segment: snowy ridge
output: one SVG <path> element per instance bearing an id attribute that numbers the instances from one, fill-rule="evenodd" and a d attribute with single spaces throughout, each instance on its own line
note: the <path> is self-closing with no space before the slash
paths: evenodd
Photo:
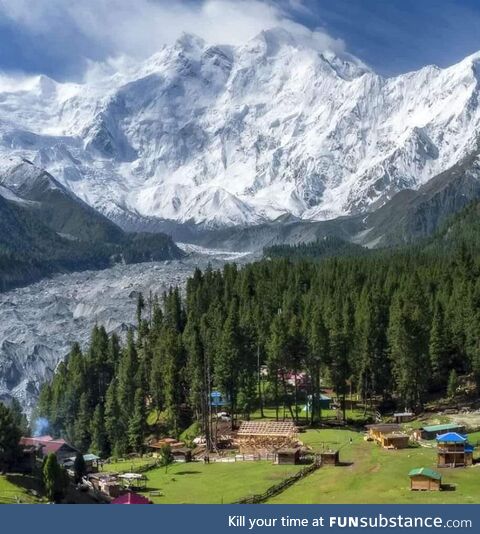
<path id="1" fill-rule="evenodd" d="M 49 171 L 58 181 L 90 205 L 118 221 L 123 214 L 199 223 L 207 227 L 256 224 L 288 214 L 305 219 L 322 220 L 375 209 L 403 188 L 417 188 L 462 159 L 476 147 L 480 126 L 479 90 L 480 53 L 444 70 L 431 65 L 413 73 L 386 79 L 370 71 L 362 62 L 347 54 L 341 57 L 319 50 L 312 39 L 295 36 L 282 29 L 270 29 L 241 46 L 211 46 L 193 35 L 184 35 L 174 46 L 167 46 L 141 64 L 125 63 L 120 71 L 84 84 L 58 83 L 44 76 L 16 80 L 0 76 L 0 174 L 8 173 L 22 157 Z"/>

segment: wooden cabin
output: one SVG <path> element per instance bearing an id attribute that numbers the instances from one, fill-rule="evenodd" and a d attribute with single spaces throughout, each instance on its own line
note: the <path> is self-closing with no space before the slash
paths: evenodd
<path id="1" fill-rule="evenodd" d="M 440 474 L 432 469 L 426 468 L 417 468 L 411 470 L 408 475 L 410 479 L 410 489 L 417 491 L 437 491 L 441 490 L 441 482 L 442 478 Z"/>
<path id="2" fill-rule="evenodd" d="M 462 467 L 471 466 L 473 463 L 473 446 L 470 445 L 466 437 L 454 432 L 450 432 L 437 437 L 437 467 Z"/>
<path id="3" fill-rule="evenodd" d="M 282 465 L 294 465 L 300 463 L 300 449 L 296 448 L 297 449 L 292 448 L 288 449 L 281 449 L 276 452 L 275 459 L 275 464 Z"/>
<path id="4" fill-rule="evenodd" d="M 420 429 L 421 433 L 420 435 L 422 439 L 427 440 L 433 440 L 438 436 L 446 433 L 451 432 L 463 434 L 466 428 L 462 425 L 453 423 L 448 424 L 443 424 L 426 426 Z"/>
<path id="5" fill-rule="evenodd" d="M 384 448 L 391 449 L 401 449 L 408 448 L 410 439 L 408 435 L 403 433 L 390 433 L 388 434 L 382 434 L 379 441 L 380 445 Z"/>
<path id="6" fill-rule="evenodd" d="M 378 442 L 380 441 L 382 435 L 397 432 L 401 432 L 401 425 L 394 423 L 382 423 L 378 424 L 374 424 L 366 425 L 368 436 L 371 439 Z"/>
<path id="7" fill-rule="evenodd" d="M 398 424 L 412 421 L 415 415 L 411 412 L 400 412 L 398 413 L 394 413 L 394 418 L 396 423 Z"/>
<path id="8" fill-rule="evenodd" d="M 375 441 L 384 448 L 393 449 L 398 449 L 407 448 L 409 445 L 409 436 L 401 431 L 401 425 L 392 423 L 390 424 L 374 424 L 366 426 L 368 433 L 368 438 Z"/>
<path id="9" fill-rule="evenodd" d="M 336 466 L 340 464 L 339 457 L 339 451 L 337 450 L 335 451 L 325 451 L 321 452 L 320 456 L 321 458 L 321 464 L 324 465 L 332 465 Z"/>
<path id="10" fill-rule="evenodd" d="M 62 439 L 55 439 L 47 435 L 48 436 L 30 437 L 22 437 L 20 440 L 20 445 L 22 448 L 29 447 L 35 447 L 37 450 L 37 458 L 42 459 L 52 453 L 56 455 L 58 462 L 62 464 L 71 457 L 76 455 L 79 451 Z"/>

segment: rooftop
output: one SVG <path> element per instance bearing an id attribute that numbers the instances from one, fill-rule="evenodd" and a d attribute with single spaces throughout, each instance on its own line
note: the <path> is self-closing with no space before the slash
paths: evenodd
<path id="1" fill-rule="evenodd" d="M 448 423 L 450 424 L 443 424 L 426 426 L 421 429 L 427 432 L 438 432 L 452 430 L 462 428 L 462 425 L 457 424 L 453 423 Z"/>
<path id="2" fill-rule="evenodd" d="M 450 432 L 442 435 L 437 436 L 436 438 L 437 442 L 442 443 L 466 443 L 467 441 L 467 437 L 454 432 Z"/>
<path id="3" fill-rule="evenodd" d="M 47 436 L 31 437 L 22 437 L 20 440 L 20 445 L 27 446 L 34 446 L 41 447 L 43 454 L 47 455 L 51 453 L 55 453 L 63 447 L 67 447 L 74 452 L 77 450 L 62 439 L 54 439 L 48 435 Z"/>
<path id="4" fill-rule="evenodd" d="M 381 423 L 377 424 L 370 424 L 365 426 L 369 430 L 375 430 L 383 432 L 390 432 L 397 431 L 401 430 L 401 426 L 399 424 L 395 423 Z"/>
<path id="5" fill-rule="evenodd" d="M 293 422 L 275 422 L 277 421 L 259 422 L 245 421 L 242 422 L 238 431 L 238 436 L 278 436 L 293 437 L 297 432 L 297 428 Z"/>

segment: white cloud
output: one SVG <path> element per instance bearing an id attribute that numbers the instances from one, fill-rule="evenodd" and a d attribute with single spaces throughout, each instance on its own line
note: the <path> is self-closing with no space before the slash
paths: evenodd
<path id="1" fill-rule="evenodd" d="M 289 14 L 296 12 L 309 13 L 301 0 L 287 0 L 274 2 L 270 0 L 206 0 L 198 2 L 155 0 L 0 0 L 0 12 L 35 35 L 46 36 L 56 32 L 64 39 L 82 39 L 95 53 L 91 55 L 98 58 L 98 50 L 102 51 L 104 57 L 127 55 L 135 57 L 145 57 L 155 52 L 164 44 L 172 43 L 184 32 L 197 34 L 208 42 L 228 44 L 241 44 L 265 29 L 279 26 L 297 34 L 314 37 L 319 47 L 336 51 L 344 51 L 344 43 L 319 30 L 312 33 L 304 26 L 293 21 Z"/>

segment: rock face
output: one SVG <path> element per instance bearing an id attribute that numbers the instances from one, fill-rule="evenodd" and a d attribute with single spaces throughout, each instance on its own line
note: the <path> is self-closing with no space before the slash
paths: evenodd
<path id="1" fill-rule="evenodd" d="M 11 158 L 25 157 L 46 170 L 81 199 L 115 221 L 141 229 L 143 220 L 150 225 L 156 220 L 196 223 L 210 229 L 234 225 L 249 226 L 271 221 L 284 214 L 316 221 L 378 209 L 402 189 L 416 189 L 462 160 L 475 148 L 480 126 L 479 90 L 480 53 L 444 70 L 430 65 L 419 71 L 387 79 L 375 74 L 353 57 L 321 52 L 313 40 L 301 39 L 279 28 L 265 31 L 243 46 L 211 46 L 192 35 L 185 35 L 172 46 L 165 47 L 147 61 L 127 67 L 98 81 L 82 84 L 61 84 L 42 76 L 18 82 L 0 83 L 0 173 L 13 165 Z"/>

